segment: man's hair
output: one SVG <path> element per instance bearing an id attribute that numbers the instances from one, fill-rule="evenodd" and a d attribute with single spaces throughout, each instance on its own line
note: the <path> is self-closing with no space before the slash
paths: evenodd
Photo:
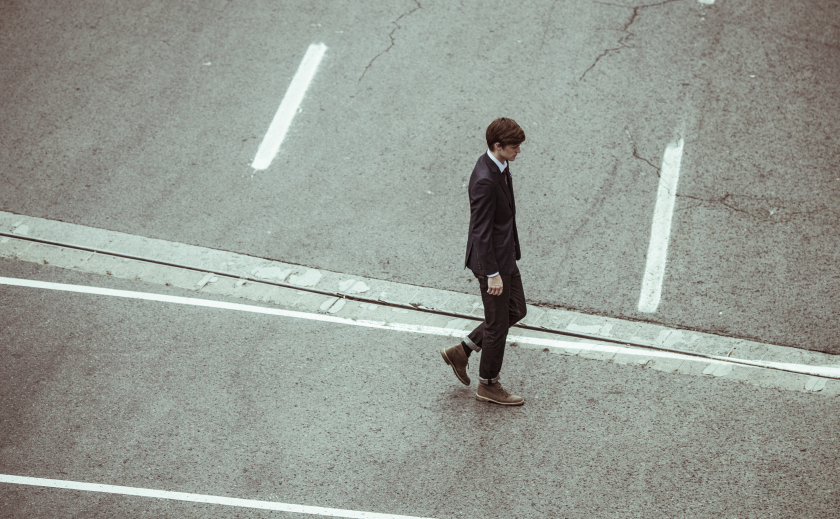
<path id="1" fill-rule="evenodd" d="M 525 134 L 522 129 L 513 119 L 502 117 L 493 121 L 487 128 L 486 133 L 486 138 L 488 147 L 492 152 L 494 149 L 494 144 L 498 142 L 502 148 L 511 145 L 517 146 L 525 141 Z"/>

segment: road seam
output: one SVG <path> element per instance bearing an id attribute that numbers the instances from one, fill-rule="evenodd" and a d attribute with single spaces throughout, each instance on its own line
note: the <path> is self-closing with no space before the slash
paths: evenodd
<path id="1" fill-rule="evenodd" d="M 481 296 L 416 286 L 321 270 L 229 252 L 4 212 L 0 212 L 0 231 L 17 235 L 22 239 L 0 237 L 0 257 L 50 265 L 78 271 L 177 287 L 197 292 L 237 297 L 303 311 L 393 323 L 446 328 L 456 332 L 469 332 L 476 323 L 475 319 L 415 312 L 389 306 L 388 302 L 462 314 L 481 317 Z M 827 354 L 679 329 L 528 305 L 527 325 L 531 316 L 546 328 L 569 331 L 585 329 L 608 341 L 640 341 L 664 347 L 724 358 L 736 351 L 751 352 L 752 359 L 817 367 L 840 367 L 840 358 Z M 840 380 L 827 380 L 824 386 L 818 377 L 741 365 L 736 370 L 711 369 L 712 360 L 663 357 L 654 351 L 630 352 L 626 348 L 604 345 L 559 349 L 562 353 L 617 363 L 638 365 L 667 372 L 718 377 L 769 388 L 792 390 L 836 396 L 840 393 Z M 25 237 L 31 237 L 187 265 L 199 270 L 159 265 L 31 242 Z M 509 340 L 523 347 L 539 348 L 542 340 L 555 341 L 558 336 L 538 331 L 513 328 Z M 221 271 L 289 284 L 288 288 L 212 275 L 209 271 Z M 333 303 L 322 308 L 325 302 L 343 294 L 364 296 L 387 304 L 365 303 L 347 299 L 344 304 Z M 295 285 L 303 288 L 319 290 L 330 294 L 314 294 L 295 289 Z M 568 344 L 581 343 L 571 339 Z"/>

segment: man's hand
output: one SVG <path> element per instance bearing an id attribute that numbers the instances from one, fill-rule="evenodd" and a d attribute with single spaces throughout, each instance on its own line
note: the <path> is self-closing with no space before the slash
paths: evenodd
<path id="1" fill-rule="evenodd" d="M 488 277 L 488 294 L 496 296 L 501 294 L 503 290 L 503 284 L 502 279 L 500 274 L 493 277 Z"/>

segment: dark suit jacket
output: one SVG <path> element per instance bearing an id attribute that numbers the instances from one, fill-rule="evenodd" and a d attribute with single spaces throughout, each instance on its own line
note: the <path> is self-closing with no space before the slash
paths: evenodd
<path id="1" fill-rule="evenodd" d="M 485 276 L 498 272 L 505 275 L 513 274 L 516 270 L 516 261 L 521 258 L 521 253 L 515 219 L 515 206 L 512 180 L 506 185 L 501 171 L 485 152 L 478 160 L 471 175 L 468 189 L 471 212 L 465 266 L 470 268 L 475 275 Z"/>

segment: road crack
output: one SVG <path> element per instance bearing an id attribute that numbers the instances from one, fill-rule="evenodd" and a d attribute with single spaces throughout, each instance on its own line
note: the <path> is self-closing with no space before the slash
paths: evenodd
<path id="1" fill-rule="evenodd" d="M 388 47 L 373 58 L 365 68 L 357 83 L 358 84 L 360 83 L 372 65 L 378 58 L 391 50 L 395 45 L 395 41 L 394 34 L 398 29 L 403 28 L 397 23 L 403 18 L 412 14 L 423 7 L 418 0 L 415 0 L 416 7 L 407 12 L 402 14 L 391 23 L 395 25 L 394 29 L 389 33 L 390 43 Z"/>
<path id="2" fill-rule="evenodd" d="M 630 144 L 632 148 L 632 153 L 633 157 L 646 163 L 653 168 L 656 172 L 657 176 L 661 178 L 661 169 L 655 165 L 649 160 L 639 155 L 636 144 L 631 135 L 629 129 L 625 128 L 625 132 L 628 138 Z"/>
<path id="3" fill-rule="evenodd" d="M 775 224 L 787 224 L 799 221 L 808 221 L 812 225 L 829 228 L 837 232 L 836 223 L 840 215 L 840 211 L 831 205 L 815 203 L 807 204 L 784 199 L 772 196 L 761 196 L 739 195 L 728 193 L 716 198 L 707 198 L 677 193 L 677 198 L 692 200 L 697 204 L 680 207 L 680 211 L 687 211 L 706 205 L 720 205 L 734 213 L 744 215 L 757 222 Z"/>
<path id="4" fill-rule="evenodd" d="M 731 198 L 731 193 L 725 193 L 722 197 L 715 199 L 706 199 L 689 195 L 681 194 L 677 194 L 676 197 L 685 198 L 698 201 L 702 203 L 716 204 L 720 204 L 733 211 L 742 213 L 754 219 L 759 219 L 758 217 L 750 212 L 739 208 L 727 202 Z"/>
<path id="5" fill-rule="evenodd" d="M 595 2 L 600 4 L 605 5 L 623 8 L 632 8 L 633 10 L 629 20 L 624 25 L 620 32 L 626 33 L 617 41 L 618 46 L 606 49 L 596 58 L 592 64 L 580 77 L 578 81 L 582 81 L 585 77 L 598 63 L 601 59 L 614 52 L 627 48 L 632 48 L 632 46 L 627 44 L 627 40 L 636 35 L 628 29 L 636 20 L 640 10 L 652 7 L 655 7 L 674 2 L 679 0 L 666 0 L 658 3 L 635 6 L 628 6 L 617 4 L 602 2 Z"/>

